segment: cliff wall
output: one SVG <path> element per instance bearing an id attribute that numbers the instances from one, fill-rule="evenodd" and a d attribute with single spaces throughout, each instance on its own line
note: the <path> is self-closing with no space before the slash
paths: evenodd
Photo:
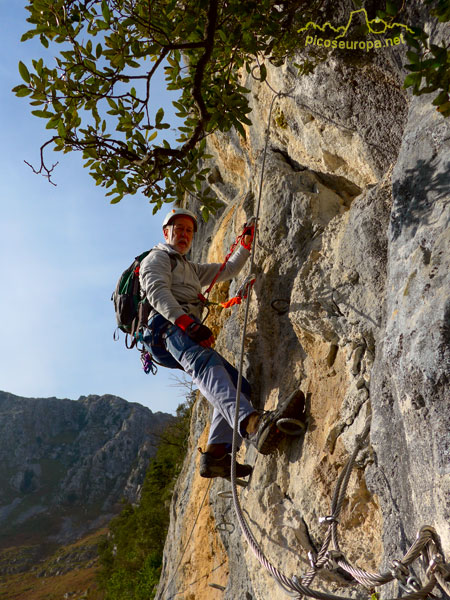
<path id="1" fill-rule="evenodd" d="M 372 572 L 387 569 L 393 559 L 402 558 L 423 524 L 436 528 L 448 561 L 450 554 L 450 437 L 449 384 L 450 334 L 449 125 L 431 105 L 429 96 L 411 97 L 402 87 L 403 78 L 401 49 L 363 56 L 349 52 L 331 55 L 310 75 L 300 78 L 291 64 L 267 70 L 270 87 L 289 94 L 275 101 L 262 191 L 255 273 L 257 277 L 251 302 L 243 372 L 253 385 L 253 404 L 270 410 L 278 400 L 300 387 L 307 397 L 308 428 L 304 438 L 287 440 L 273 456 L 258 456 L 251 447 L 242 447 L 239 458 L 255 466 L 250 485 L 238 492 L 247 519 L 266 556 L 284 573 L 300 577 L 309 569 L 309 554 L 319 550 L 326 528 L 318 519 L 329 514 L 335 483 L 366 422 L 370 423 L 369 442 L 357 456 L 339 522 L 340 545 L 348 561 Z M 241 534 L 231 501 L 218 493 L 230 490 L 229 482 L 217 479 L 211 483 L 198 477 L 198 448 L 206 444 L 210 406 L 200 398 L 194 410 L 190 450 L 174 494 L 162 576 L 156 598 L 194 600 L 276 600 L 288 597 L 257 561 Z M 221 261 L 246 219 L 257 209 L 246 193 L 251 189 L 258 196 L 263 148 L 273 90 L 246 74 L 242 83 L 251 89 L 252 122 L 245 141 L 234 133 L 212 136 L 208 142 L 214 168 L 209 183 L 225 207 L 219 216 L 206 225 L 194 249 L 194 259 Z M 212 310 L 207 322 L 217 335 L 216 348 L 235 365 L 238 359 L 244 308 Z M 312 587 L 350 597 L 367 597 L 369 592 L 334 569 L 321 569 Z M 238 281 L 217 286 L 213 300 L 232 296 L 248 271 L 244 269 Z M 448 28 L 427 24 L 432 40 L 448 36 Z M 380 587 L 384 598 L 397 595 L 397 584 Z M 423 579 L 423 569 L 416 561 L 411 572 Z"/>

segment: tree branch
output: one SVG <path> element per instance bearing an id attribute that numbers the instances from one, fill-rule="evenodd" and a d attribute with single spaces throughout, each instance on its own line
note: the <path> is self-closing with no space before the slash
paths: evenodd
<path id="1" fill-rule="evenodd" d="M 28 162 L 24 160 L 25 164 L 29 166 L 35 174 L 41 174 L 45 177 L 47 177 L 49 183 L 50 183 L 56 187 L 56 184 L 51 179 L 51 175 L 55 167 L 60 163 L 56 162 L 51 168 L 47 168 L 45 164 L 44 157 L 44 150 L 46 146 L 50 144 L 55 140 L 59 138 L 59 136 L 54 136 L 42 145 L 40 149 L 41 164 L 39 170 L 37 170 Z M 45 171 L 45 173 L 42 172 Z"/>
<path id="2" fill-rule="evenodd" d="M 211 57 L 214 46 L 215 33 L 217 24 L 218 8 L 218 4 L 217 0 L 211 0 L 208 11 L 208 20 L 206 30 L 205 51 L 198 61 L 194 78 L 192 95 L 198 107 L 200 114 L 200 119 L 190 139 L 183 145 L 182 150 L 185 153 L 192 149 L 198 141 L 204 131 L 206 125 L 211 117 L 207 110 L 202 94 L 202 86 L 205 69 L 207 64 Z"/>

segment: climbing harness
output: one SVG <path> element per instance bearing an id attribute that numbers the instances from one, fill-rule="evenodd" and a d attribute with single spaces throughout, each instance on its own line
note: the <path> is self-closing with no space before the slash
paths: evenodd
<path id="1" fill-rule="evenodd" d="M 137 256 L 129 267 L 122 273 L 117 282 L 116 287 L 111 296 L 114 306 L 117 327 L 113 333 L 113 340 L 118 342 L 119 336 L 119 330 L 125 333 L 125 345 L 127 349 L 132 349 L 137 346 L 138 342 L 142 342 L 142 329 L 147 326 L 151 308 L 147 298 L 142 298 L 139 277 L 140 269 L 142 261 L 147 257 L 150 252 L 157 251 L 162 252 L 156 248 L 153 248 L 144 252 Z M 146 373 L 150 372 L 154 373 L 151 363 L 145 356 L 145 350 L 141 348 L 141 359 Z M 169 257 L 171 268 L 171 272 L 175 269 L 177 260 L 171 253 Z"/>

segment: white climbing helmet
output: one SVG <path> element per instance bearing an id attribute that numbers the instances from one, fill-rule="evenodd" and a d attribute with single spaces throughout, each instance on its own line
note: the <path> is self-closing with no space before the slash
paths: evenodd
<path id="1" fill-rule="evenodd" d="M 197 221 L 197 217 L 190 211 L 186 209 L 179 208 L 175 208 L 170 211 L 166 216 L 164 220 L 162 225 L 163 229 L 170 224 L 173 219 L 178 216 L 187 216 L 193 220 L 194 228 L 194 232 L 196 232 L 198 227 Z"/>

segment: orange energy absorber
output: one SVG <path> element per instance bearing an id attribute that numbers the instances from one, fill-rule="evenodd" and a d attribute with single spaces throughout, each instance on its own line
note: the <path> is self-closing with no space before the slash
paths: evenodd
<path id="1" fill-rule="evenodd" d="M 242 300 L 243 299 L 239 296 L 232 298 L 225 302 L 221 303 L 221 306 L 224 308 L 228 308 L 232 306 L 237 304 L 241 304 Z"/>

